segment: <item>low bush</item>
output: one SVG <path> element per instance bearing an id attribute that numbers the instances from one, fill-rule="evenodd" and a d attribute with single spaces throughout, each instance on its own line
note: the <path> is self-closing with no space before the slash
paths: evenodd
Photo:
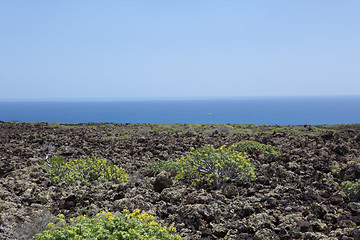
<path id="1" fill-rule="evenodd" d="M 154 171 L 165 171 L 171 173 L 171 174 L 173 177 L 177 175 L 180 170 L 181 172 L 181 166 L 179 161 L 168 160 L 166 161 L 153 162 L 149 164 L 150 169 Z"/>
<path id="2" fill-rule="evenodd" d="M 357 201 L 360 200 L 360 179 L 358 179 L 354 181 L 347 181 L 343 183 L 343 186 L 347 192 L 350 199 L 353 200 Z"/>
<path id="3" fill-rule="evenodd" d="M 247 140 L 249 141 L 245 141 L 239 142 L 233 145 L 235 150 L 239 152 L 244 152 L 248 154 L 261 153 L 262 153 L 267 156 L 272 155 L 279 156 L 282 154 L 278 151 L 274 150 L 274 148 L 270 145 L 263 144 L 255 141 L 253 141 Z"/>
<path id="4" fill-rule="evenodd" d="M 51 240 L 74 239 L 96 239 L 111 240 L 120 239 L 133 240 L 131 239 L 153 240 L 157 239 L 162 240 L 181 240 L 181 237 L 177 234 L 175 234 L 176 230 L 174 227 L 167 227 L 159 225 L 157 222 L 153 221 L 154 217 L 145 213 L 142 213 L 137 209 L 130 213 L 125 209 L 120 215 L 115 215 L 109 212 L 104 212 L 97 214 L 94 218 L 89 218 L 84 215 L 67 221 L 62 214 L 56 224 L 52 223 L 47 224 L 49 229 L 35 235 L 31 240 Z"/>
<path id="5" fill-rule="evenodd" d="M 92 157 L 84 157 L 71 161 L 67 161 L 61 157 L 53 157 L 49 159 L 48 164 L 45 169 L 50 175 L 51 179 L 56 182 L 72 182 L 78 180 L 82 182 L 86 182 L 95 180 L 104 181 L 128 182 L 128 177 L 125 173 L 125 170 L 114 164 L 110 161 L 106 159 L 102 158 Z"/>
<path id="6" fill-rule="evenodd" d="M 171 172 L 173 174 L 177 173 L 175 179 L 183 179 L 190 180 L 193 185 L 205 182 L 213 184 L 218 188 L 224 183 L 228 181 L 234 182 L 235 181 L 241 181 L 253 178 L 255 177 L 255 167 L 245 155 L 245 154 L 234 150 L 234 146 L 227 147 L 226 145 L 216 149 L 211 145 L 207 145 L 197 150 L 193 149 L 188 155 L 176 161 L 165 161 L 152 164 L 150 167 Z"/>

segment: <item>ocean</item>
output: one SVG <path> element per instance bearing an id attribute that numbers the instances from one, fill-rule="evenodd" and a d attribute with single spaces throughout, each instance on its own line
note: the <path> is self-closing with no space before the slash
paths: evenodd
<path id="1" fill-rule="evenodd" d="M 254 124 L 285 125 L 296 125 L 309 124 L 313 125 L 324 124 L 347 124 L 360 123 L 360 96 L 349 96 L 345 97 L 254 97 L 231 99 L 185 100 L 113 101 L 105 102 L 63 102 L 59 101 L 39 102 L 12 102 L 6 101 L 0 102 L 0 121 L 43 122 L 75 123 L 88 122 L 137 123 L 159 123 L 163 124 L 186 123 L 224 123 L 241 124 L 250 123 Z"/>

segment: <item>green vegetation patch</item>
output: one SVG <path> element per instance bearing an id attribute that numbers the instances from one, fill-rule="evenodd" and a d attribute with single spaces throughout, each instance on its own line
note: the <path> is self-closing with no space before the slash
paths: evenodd
<path id="1" fill-rule="evenodd" d="M 87 128 L 97 130 L 97 126 L 91 125 L 84 125 L 77 123 L 66 123 L 68 124 L 62 123 L 51 122 L 46 125 L 50 128 L 70 129 L 72 129 Z"/>
<path id="2" fill-rule="evenodd" d="M 234 134 L 256 134 L 260 133 L 271 134 L 278 132 L 279 133 L 289 133 L 300 136 L 305 135 L 315 136 L 320 134 L 324 132 L 331 132 L 336 133 L 337 131 L 331 128 L 334 126 L 328 125 L 319 125 L 315 126 L 307 125 L 309 126 L 301 125 L 281 125 L 283 126 L 275 125 L 273 126 L 265 124 L 260 125 L 250 124 L 235 124 L 233 126 L 234 128 L 231 132 Z"/>
<path id="3" fill-rule="evenodd" d="M 354 181 L 346 181 L 343 185 L 343 186 L 347 192 L 350 198 L 351 199 L 356 200 L 360 200 L 360 178 Z"/>
<path id="4" fill-rule="evenodd" d="M 62 125 L 59 123 L 51 122 L 53 123 L 48 123 L 48 127 L 53 128 L 58 128 Z"/>
<path id="5" fill-rule="evenodd" d="M 228 181 L 241 181 L 251 179 L 255 177 L 255 167 L 245 155 L 246 154 L 236 151 L 233 146 L 223 146 L 219 148 L 215 148 L 211 145 L 207 145 L 197 150 L 193 149 L 188 155 L 176 161 L 166 161 L 153 163 L 149 166 L 154 169 L 169 171 L 173 174 L 176 174 L 176 179 L 183 179 L 190 180 L 193 185 L 196 185 L 202 182 L 207 182 L 215 185 L 218 189 L 224 183 Z"/>
<path id="6" fill-rule="evenodd" d="M 346 191 L 348 195 L 351 200 L 359 201 L 360 199 L 360 159 L 356 159 L 358 160 L 346 162 L 347 163 L 340 172 L 340 177 L 344 179 L 345 181 L 341 184 L 342 188 Z"/>
<path id="7" fill-rule="evenodd" d="M 125 173 L 125 170 L 114 164 L 110 161 L 106 159 L 102 158 L 92 157 L 82 157 L 82 158 L 70 161 L 67 161 L 61 157 L 51 157 L 48 166 L 45 167 L 45 170 L 49 173 L 52 180 L 56 182 L 66 182 L 70 183 L 74 181 L 78 180 L 82 182 L 87 182 L 95 180 L 104 181 L 128 182 L 128 177 Z"/>
<path id="8" fill-rule="evenodd" d="M 279 156 L 282 154 L 278 151 L 274 150 L 274 148 L 270 145 L 263 144 L 256 141 L 252 141 L 248 140 L 250 141 L 244 141 L 237 143 L 233 145 L 234 149 L 235 150 L 239 152 L 244 152 L 248 154 L 253 154 L 257 152 L 263 153 L 263 154 L 267 156 L 272 155 Z"/>
<path id="9" fill-rule="evenodd" d="M 137 209 L 130 213 L 126 209 L 119 215 L 112 214 L 111 212 L 104 212 L 97 214 L 94 218 L 89 218 L 84 215 L 80 216 L 75 219 L 71 219 L 67 222 L 62 214 L 60 216 L 56 224 L 52 223 L 47 224 L 49 229 L 35 235 L 32 239 L 35 240 L 49 240 L 72 239 L 98 239 L 111 240 L 120 239 L 133 240 L 131 239 L 153 240 L 157 239 L 162 240 L 181 240 L 181 237 L 177 234 L 175 234 L 176 230 L 174 227 L 167 227 L 159 225 L 158 223 L 154 221 L 154 217 L 141 211 Z"/>

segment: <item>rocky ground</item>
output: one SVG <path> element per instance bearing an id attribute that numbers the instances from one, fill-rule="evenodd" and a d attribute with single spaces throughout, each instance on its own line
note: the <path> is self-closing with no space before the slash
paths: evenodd
<path id="1" fill-rule="evenodd" d="M 40 230 L 55 216 L 62 212 L 67 218 L 83 214 L 91 215 L 102 210 L 116 212 L 126 208 L 130 210 L 137 208 L 155 216 L 160 223 L 175 226 L 179 234 L 186 239 L 360 239 L 360 204 L 358 196 L 348 196 L 341 186 L 344 181 L 360 178 L 360 125 L 302 126 L 207 125 L 96 124 L 65 124 L 41 123 L 0 122 L 0 239 L 27 239 Z M 192 187 L 151 170 L 147 165 L 151 162 L 171 159 L 176 160 L 194 148 L 209 144 L 219 147 L 224 144 L 231 144 L 243 140 L 254 140 L 271 145 L 283 154 L 279 157 L 251 156 L 256 166 L 257 181 L 225 185 L 220 189 Z M 82 156 L 97 156 L 107 158 L 124 168 L 130 177 L 130 182 L 119 184 L 111 182 L 104 183 L 94 182 L 87 183 L 59 184 L 52 182 L 43 167 L 46 163 L 43 159 L 46 154 L 72 159 Z M 165 182 L 169 187 L 159 187 L 159 182 Z"/>

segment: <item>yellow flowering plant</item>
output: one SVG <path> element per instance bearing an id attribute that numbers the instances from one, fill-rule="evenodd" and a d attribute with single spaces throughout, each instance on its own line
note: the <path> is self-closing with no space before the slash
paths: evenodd
<path id="1" fill-rule="evenodd" d="M 110 212 L 102 212 L 91 218 L 82 215 L 70 221 L 65 225 L 57 226 L 57 224 L 48 224 L 48 229 L 34 236 L 31 240 L 50 240 L 73 239 L 87 239 L 91 240 L 94 239 L 113 240 L 117 239 L 138 240 L 142 239 L 143 240 L 181 240 L 181 237 L 175 233 L 176 229 L 173 227 L 162 226 L 155 221 L 153 216 L 140 211 L 138 208 L 132 212 L 125 210 L 120 214 L 114 214 Z"/>
<path id="2" fill-rule="evenodd" d="M 78 180 L 82 182 L 86 182 L 95 180 L 104 181 L 128 182 L 128 177 L 125 173 L 124 169 L 114 164 L 110 161 L 106 159 L 102 158 L 92 157 L 82 157 L 82 158 L 70 161 L 67 161 L 61 157 L 54 157 L 49 159 L 48 166 L 45 167 L 45 170 L 49 173 L 52 180 L 56 182 L 72 182 Z"/>

